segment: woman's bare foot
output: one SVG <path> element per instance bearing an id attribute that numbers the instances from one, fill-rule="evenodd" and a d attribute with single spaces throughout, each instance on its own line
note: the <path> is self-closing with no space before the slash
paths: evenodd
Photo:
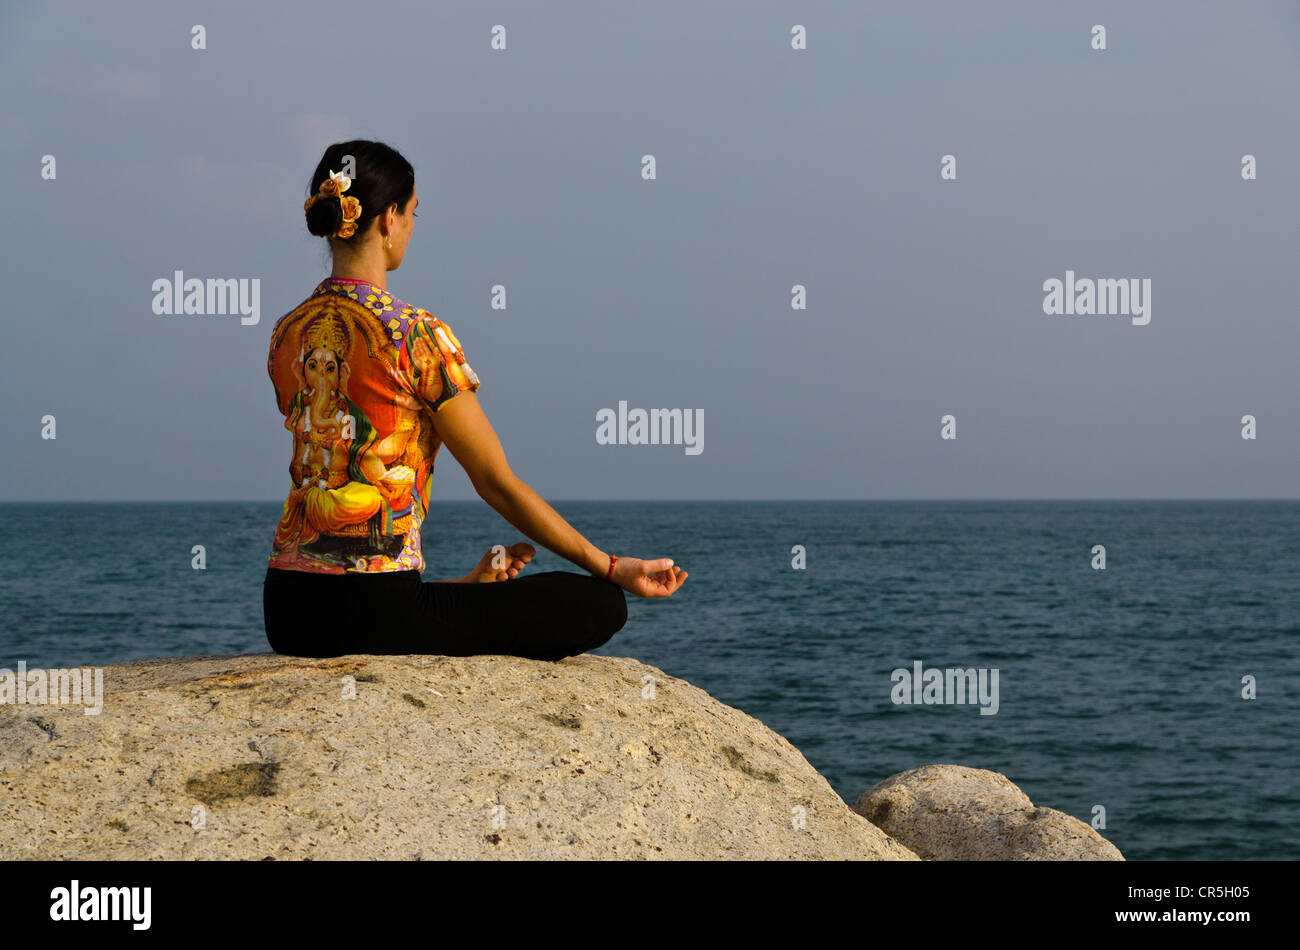
<path id="1" fill-rule="evenodd" d="M 489 583 L 513 579 L 534 556 L 536 548 L 525 542 L 519 542 L 508 547 L 497 545 L 487 551 L 472 571 L 459 581 L 463 583 Z"/>

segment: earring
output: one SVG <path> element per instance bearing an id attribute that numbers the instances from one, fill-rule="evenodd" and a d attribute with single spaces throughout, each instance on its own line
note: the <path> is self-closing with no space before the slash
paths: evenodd
<path id="1" fill-rule="evenodd" d="M 386 248 L 391 249 L 392 246 L 391 242 L 391 238 L 389 238 L 386 244 Z"/>

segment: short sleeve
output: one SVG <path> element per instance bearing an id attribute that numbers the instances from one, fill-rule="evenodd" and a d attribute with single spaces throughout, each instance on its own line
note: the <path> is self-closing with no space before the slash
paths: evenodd
<path id="1" fill-rule="evenodd" d="M 479 379 L 466 360 L 462 346 L 450 327 L 426 311 L 420 310 L 408 329 L 400 352 L 399 370 L 414 392 L 431 412 L 436 412 L 450 399 L 462 392 L 478 390 L 480 384 Z"/>

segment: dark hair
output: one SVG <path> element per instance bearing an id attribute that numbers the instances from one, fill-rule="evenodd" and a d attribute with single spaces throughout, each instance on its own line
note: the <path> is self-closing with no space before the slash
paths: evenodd
<path id="1" fill-rule="evenodd" d="M 414 171 L 412 166 L 398 151 L 383 143 L 364 139 L 332 144 L 325 151 L 309 183 L 308 196 L 316 194 L 321 184 L 333 172 L 344 171 L 352 180 L 345 195 L 354 197 L 361 203 L 361 210 L 352 239 L 364 233 L 373 219 L 394 203 L 404 212 L 414 192 Z M 306 221 L 309 232 L 318 236 L 330 236 L 343 225 L 343 215 L 340 196 L 318 199 L 306 212 Z"/>

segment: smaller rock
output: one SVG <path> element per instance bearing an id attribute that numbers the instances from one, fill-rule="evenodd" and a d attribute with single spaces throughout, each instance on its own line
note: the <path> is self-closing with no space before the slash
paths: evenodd
<path id="1" fill-rule="evenodd" d="M 936 764 L 897 773 L 864 792 L 852 805 L 854 811 L 926 860 L 1125 860 L 1119 850 L 1083 821 L 1052 808 L 1035 807 L 1023 791 L 999 772 L 950 764 Z"/>

